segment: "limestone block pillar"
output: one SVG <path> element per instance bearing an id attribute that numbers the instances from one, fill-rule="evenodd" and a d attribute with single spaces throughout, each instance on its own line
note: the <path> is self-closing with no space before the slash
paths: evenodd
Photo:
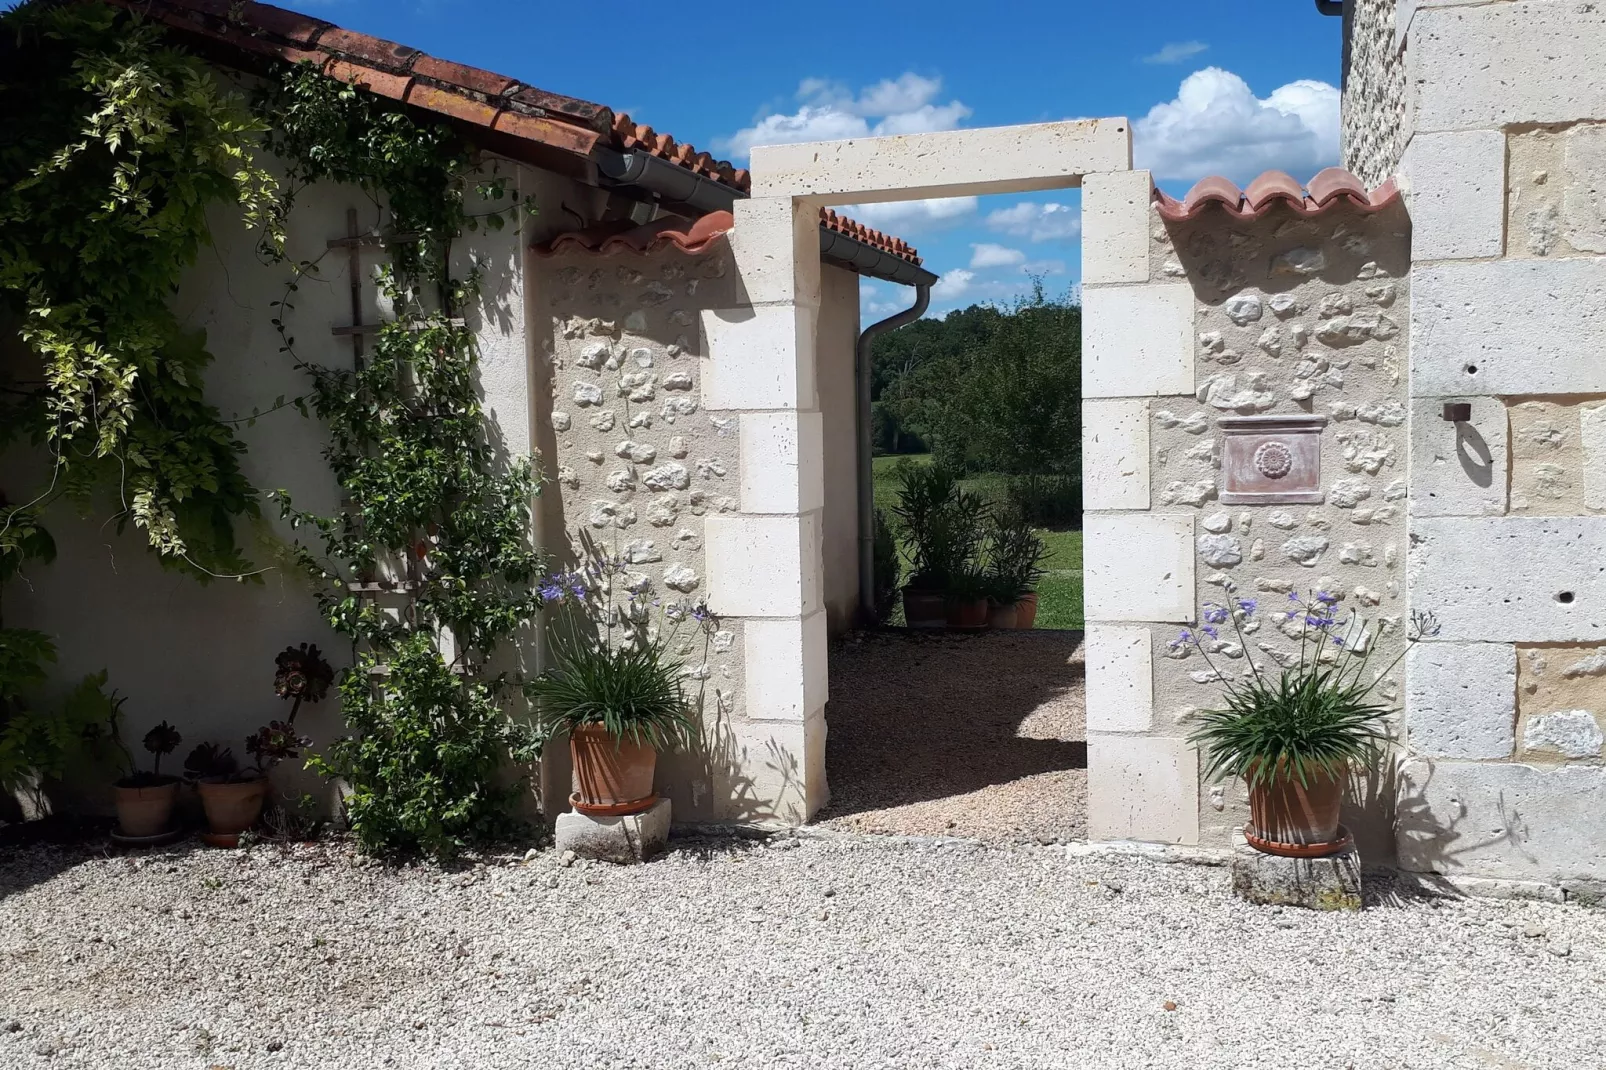
<path id="1" fill-rule="evenodd" d="M 738 511 L 708 518 L 705 526 L 709 605 L 731 625 L 742 646 L 743 689 L 730 726 L 726 757 L 735 783 L 729 804 L 731 819 L 802 823 L 825 803 L 826 618 L 822 593 L 822 516 L 824 504 L 824 445 L 815 374 L 815 340 L 821 293 L 817 206 L 784 197 L 761 197 L 737 202 L 731 244 L 738 280 L 738 305 L 702 313 L 704 408 L 736 413 L 740 458 Z"/>
<path id="2" fill-rule="evenodd" d="M 1595 432 L 1606 405 L 1606 216 L 1595 193 L 1606 158 L 1606 83 L 1595 60 L 1606 46 L 1606 13 L 1591 7 L 1526 0 L 1484 6 L 1417 0 L 1397 23 L 1413 94 L 1412 134 L 1399 170 L 1411 217 L 1409 605 L 1438 614 L 1443 630 L 1407 659 L 1407 759 L 1402 769 L 1396 846 L 1406 868 L 1506 879 L 1597 879 L 1606 869 L 1606 832 L 1589 810 L 1606 792 L 1602 744 L 1606 696 L 1595 667 L 1606 654 L 1599 625 L 1606 603 L 1598 566 L 1606 545 L 1606 503 L 1593 489 L 1606 479 L 1606 445 Z M 1446 402 L 1470 404 L 1468 420 L 1445 421 Z M 1579 729 L 1559 748 L 1550 739 L 1558 723 Z"/>
<path id="3" fill-rule="evenodd" d="M 1192 844 L 1199 840 L 1197 756 L 1174 724 L 1156 725 L 1153 713 L 1153 625 L 1194 618 L 1193 516 L 1150 510 L 1150 410 L 1152 398 L 1194 392 L 1193 292 L 1185 281 L 1151 281 L 1149 247 L 1151 176 L 1146 170 L 1088 174 L 1083 180 L 1083 473 L 1089 793 L 1089 837 L 1094 840 L 1136 840 Z"/>

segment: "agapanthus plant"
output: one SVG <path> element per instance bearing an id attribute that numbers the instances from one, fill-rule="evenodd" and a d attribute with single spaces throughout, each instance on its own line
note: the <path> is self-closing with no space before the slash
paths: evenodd
<path id="1" fill-rule="evenodd" d="M 1253 598 L 1238 598 L 1233 583 L 1225 586 L 1226 603 L 1205 603 L 1199 624 L 1184 630 L 1167 646 L 1174 653 L 1197 650 L 1224 688 L 1224 706 L 1200 712 L 1189 741 L 1201 747 L 1209 778 L 1244 777 L 1252 788 L 1289 775 L 1308 788 L 1311 775 L 1319 770 L 1337 778 L 1376 762 L 1389 739 L 1385 718 L 1390 708 L 1373 695 L 1379 683 L 1397 666 L 1403 651 L 1381 671 L 1372 671 L 1370 661 L 1380 629 L 1353 612 L 1340 614 L 1337 596 L 1325 591 L 1290 595 L 1282 619 L 1299 624 L 1299 661 L 1275 671 L 1261 666 L 1247 652 L 1259 603 Z M 1220 631 L 1229 624 L 1249 667 L 1237 677 L 1225 673 L 1215 659 L 1231 652 Z M 1411 642 L 1437 633 L 1438 626 L 1431 613 L 1413 613 L 1406 638 Z"/>
<path id="2" fill-rule="evenodd" d="M 708 638 L 718 630 L 718 620 L 702 600 L 664 600 L 650 594 L 650 581 L 624 556 L 591 550 L 583 567 L 555 572 L 537 584 L 545 605 L 558 611 L 552 643 L 553 667 L 526 684 L 526 696 L 539 707 L 539 723 L 546 736 L 588 725 L 602 726 L 614 739 L 645 743 L 662 750 L 694 735 L 693 704 L 684 691 L 688 670 L 672 653 L 678 634 L 689 626 Z"/>

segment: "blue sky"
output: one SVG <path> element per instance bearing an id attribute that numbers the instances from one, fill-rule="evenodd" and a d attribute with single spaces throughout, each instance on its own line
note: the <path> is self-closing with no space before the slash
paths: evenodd
<path id="1" fill-rule="evenodd" d="M 1134 120 L 1138 165 L 1152 168 L 1161 187 L 1179 194 L 1204 174 L 1223 173 L 1241 182 L 1272 166 L 1304 179 L 1337 160 L 1341 19 L 1319 16 L 1310 0 L 1139 4 L 1076 0 L 892 3 L 875 0 L 688 6 L 620 0 L 604 3 L 534 4 L 518 0 L 305 0 L 297 7 L 335 22 L 507 75 L 548 90 L 603 103 L 741 165 L 750 143 L 1123 115 Z M 1044 273 L 1050 290 L 1063 292 L 1079 272 L 1079 204 L 1075 191 L 971 201 L 868 206 L 856 217 L 912 241 L 942 280 L 934 299 L 934 315 L 981 300 L 1007 300 L 1029 285 L 1028 272 Z M 882 284 L 864 287 L 865 316 L 878 318 L 909 302 L 909 291 Z"/>

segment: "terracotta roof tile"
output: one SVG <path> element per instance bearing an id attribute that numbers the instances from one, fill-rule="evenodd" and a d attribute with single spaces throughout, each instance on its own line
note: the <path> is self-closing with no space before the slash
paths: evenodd
<path id="1" fill-rule="evenodd" d="M 487 98 L 500 97 L 519 86 L 517 81 L 502 75 L 431 56 L 421 55 L 412 65 L 411 72 L 415 75 L 464 89 Z"/>
<path id="2" fill-rule="evenodd" d="M 646 152 L 745 195 L 751 189 L 749 172 L 601 105 L 526 86 L 509 77 L 424 54 L 416 49 L 350 30 L 289 10 L 247 0 L 108 0 L 200 38 L 202 43 L 281 61 L 318 63 L 326 74 L 419 109 L 501 135 L 504 146 L 530 145 L 587 158 L 598 143 L 623 151 Z M 908 244 L 825 210 L 822 225 L 919 265 L 920 259 Z"/>
<path id="3" fill-rule="evenodd" d="M 635 225 L 627 222 L 600 225 L 560 235 L 535 250 L 539 253 L 550 254 L 578 250 L 604 254 L 623 253 L 650 253 L 668 247 L 692 254 L 702 253 L 734 228 L 734 218 L 730 212 L 717 211 L 704 216 L 688 226 L 683 220 L 668 218 L 643 225 Z"/>
<path id="4" fill-rule="evenodd" d="M 1266 172 L 1255 178 L 1244 191 L 1225 178 L 1214 176 L 1200 179 L 1180 202 L 1156 189 L 1152 197 L 1162 218 L 1173 222 L 1193 219 L 1213 205 L 1220 205 L 1225 212 L 1242 219 L 1253 219 L 1281 204 L 1300 215 L 1310 216 L 1341 205 L 1348 205 L 1364 212 L 1378 211 L 1399 200 L 1399 191 L 1392 177 L 1369 193 L 1361 181 L 1342 168 L 1332 167 L 1321 171 L 1304 186 L 1287 174 L 1275 171 Z"/>
<path id="5" fill-rule="evenodd" d="M 902 240 L 866 226 L 828 209 L 821 209 L 821 224 L 828 229 L 846 235 L 889 254 L 909 261 L 917 266 L 923 262 L 915 248 Z"/>

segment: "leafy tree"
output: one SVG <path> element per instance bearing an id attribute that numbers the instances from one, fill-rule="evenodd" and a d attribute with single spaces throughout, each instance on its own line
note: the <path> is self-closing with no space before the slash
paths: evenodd
<path id="1" fill-rule="evenodd" d="M 923 320 L 877 339 L 874 352 L 875 400 L 881 423 L 878 444 L 889 450 L 914 440 L 932 450 L 938 463 L 959 472 L 1000 472 L 1012 475 L 1077 475 L 1080 463 L 1080 306 L 1064 298 L 1049 298 L 1038 279 L 1031 294 L 1008 309 L 977 305 L 937 320 Z"/>

